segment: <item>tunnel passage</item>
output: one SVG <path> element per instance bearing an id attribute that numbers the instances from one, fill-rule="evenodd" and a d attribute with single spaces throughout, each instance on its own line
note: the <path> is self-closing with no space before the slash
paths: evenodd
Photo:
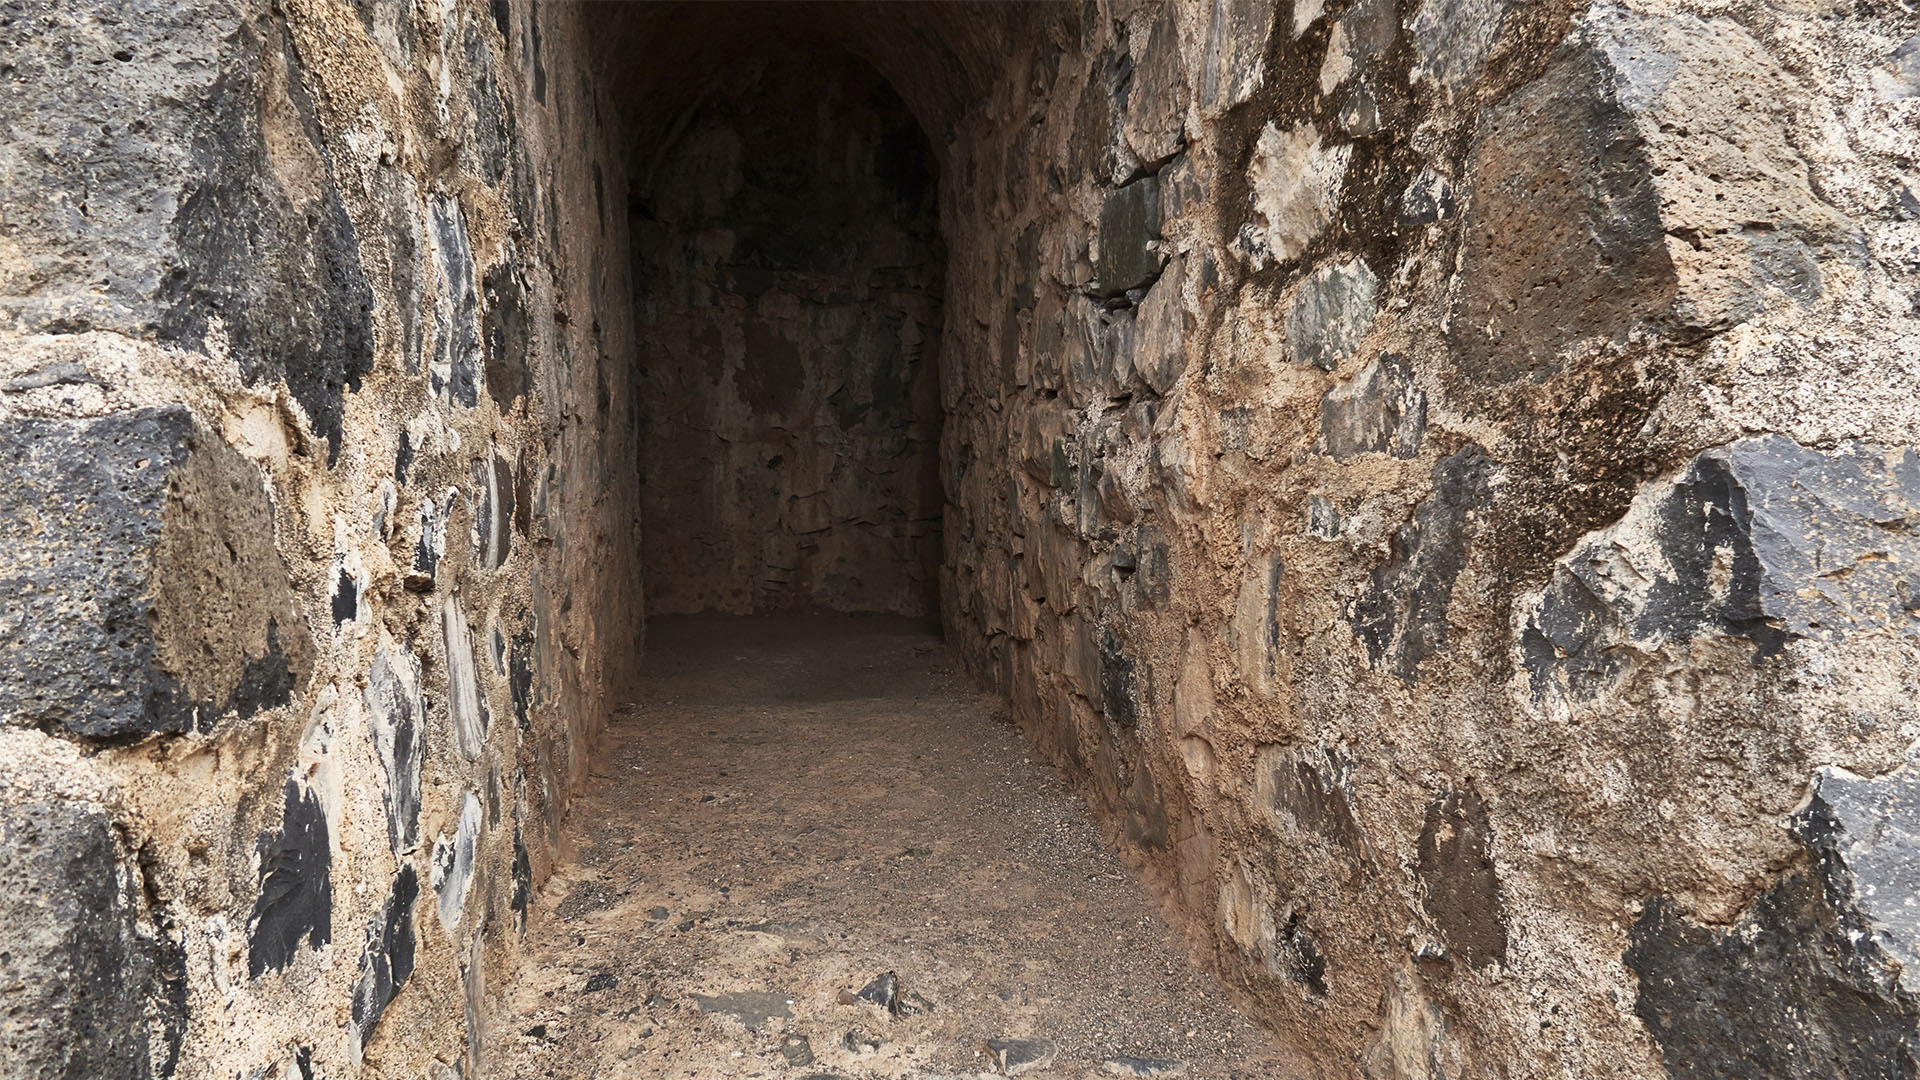
<path id="1" fill-rule="evenodd" d="M 698 97 L 636 182 L 630 207 L 640 416 L 643 546 L 651 613 L 827 611 L 928 615 L 936 611 L 940 516 L 938 367 L 941 286 L 946 254 L 938 231 L 934 163 L 916 120 L 877 72 L 844 50 L 822 48 L 736 56 L 691 89 Z"/>

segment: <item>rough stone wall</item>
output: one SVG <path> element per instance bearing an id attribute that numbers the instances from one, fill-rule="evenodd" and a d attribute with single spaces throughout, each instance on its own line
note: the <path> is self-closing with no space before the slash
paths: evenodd
<path id="1" fill-rule="evenodd" d="M 0 8 L 0 532 L 0 984 L 23 993 L 0 1014 L 0 1077 L 143 1076 L 481 1075 L 476 1055 L 490 984 L 515 941 L 594 730 L 626 697 L 642 612 L 632 545 L 637 511 L 625 214 L 595 201 L 596 186 L 624 186 L 571 7 L 514 2 L 11 2 Z"/>
<path id="2" fill-rule="evenodd" d="M 635 194 L 633 236 L 640 344 L 645 540 L 650 606 L 656 613 L 817 611 L 932 613 L 937 597 L 940 517 L 938 355 L 940 284 L 946 257 L 937 233 L 934 164 L 916 121 L 877 73 L 843 51 L 822 47 L 745 60 L 708 79 L 700 100 L 669 145 L 649 152 Z"/>
<path id="3" fill-rule="evenodd" d="M 1503 4 L 1497 0 L 1199 0 L 1058 8 L 1013 43 L 989 97 L 953 127 L 941 208 L 951 259 L 943 379 L 947 508 L 943 608 L 951 642 L 1008 695 L 1019 723 L 1076 776 L 1248 1002 L 1331 1076 L 1915 1076 L 1915 869 L 1916 713 L 1920 397 L 1920 24 L 1896 5 Z"/>

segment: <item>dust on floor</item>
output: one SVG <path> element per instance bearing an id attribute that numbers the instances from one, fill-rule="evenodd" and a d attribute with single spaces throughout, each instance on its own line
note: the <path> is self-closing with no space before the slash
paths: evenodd
<path id="1" fill-rule="evenodd" d="M 935 631 L 906 619 L 688 619 L 652 623 L 644 699 L 614 726 L 568 822 L 576 854 L 536 897 L 522 967 L 505 978 L 505 1012 L 491 1022 L 488 1075 L 531 1078 L 945 1077 L 1010 1073 L 1032 1078 L 1179 1075 L 1197 1079 L 1301 1076 L 1190 960 L 1058 773 L 1036 762 L 992 701 L 956 672 Z"/>

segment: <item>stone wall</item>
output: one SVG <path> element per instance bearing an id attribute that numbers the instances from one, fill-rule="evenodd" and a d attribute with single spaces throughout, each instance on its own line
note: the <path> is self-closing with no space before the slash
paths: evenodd
<path id="1" fill-rule="evenodd" d="M 483 1075 L 479 1034 L 594 731 L 626 697 L 640 657 L 641 555 L 675 608 L 895 607 L 924 598 L 925 478 L 903 462 L 939 428 L 940 610 L 951 644 L 1080 786 L 1242 1003 L 1332 1077 L 1916 1075 L 1916 713 L 1920 475 L 1920 23 L 1896 5 L 1183 0 L 1020 5 L 607 5 L 309 0 L 149 5 L 0 0 L 0 461 L 0 596 L 0 983 L 32 996 L 0 1020 L 0 1075 Z M 878 71 L 926 136 L 937 171 L 938 236 L 905 186 L 882 184 L 899 110 L 842 51 Z M 790 122 L 759 132 L 749 103 L 773 100 Z M 780 244 L 831 223 L 848 246 Z"/>
<path id="2" fill-rule="evenodd" d="M 638 566 L 623 556 L 637 523 L 626 220 L 618 205 L 596 209 L 594 185 L 622 186 L 599 85 L 583 71 L 576 9 L 526 3 L 57 3 L 1 3 L 0 394 L 0 819 L 0 984 L 23 991 L 0 1016 L 0 1077 L 264 1076 L 481 1074 L 479 1026 L 553 848 L 593 732 L 626 697 L 641 629 Z"/>
<path id="3" fill-rule="evenodd" d="M 635 186 L 632 229 L 639 331 L 645 540 L 651 609 L 659 613 L 808 611 L 932 613 L 937 597 L 939 486 L 938 332 L 945 254 L 936 231 L 935 167 L 915 119 L 875 71 L 843 52 L 822 48 L 747 59 L 710 81 L 668 146 L 635 152 L 644 170 Z"/>
<path id="4" fill-rule="evenodd" d="M 1894 903 L 1915 887 L 1916 590 L 1920 349 L 1920 126 L 1914 18 L 1891 7 L 1616 5 L 1216 0 L 1088 5 L 1027 39 L 949 149 L 942 224 L 949 240 L 944 616 L 969 665 L 1005 691 L 1023 728 L 1075 776 L 1250 1006 L 1336 1076 L 1915 1075 L 1914 920 Z"/>

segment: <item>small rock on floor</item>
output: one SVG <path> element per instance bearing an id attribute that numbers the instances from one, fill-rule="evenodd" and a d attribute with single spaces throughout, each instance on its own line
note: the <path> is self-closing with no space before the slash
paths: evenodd
<path id="1" fill-rule="evenodd" d="M 987 1046 L 992 1057 L 1003 1073 L 1010 1076 L 1017 1075 L 1043 1064 L 1051 1058 L 1054 1052 L 1054 1044 L 1044 1039 L 1002 1038 L 987 1040 Z"/>
<path id="2" fill-rule="evenodd" d="M 790 1034 L 782 1041 L 781 1052 L 789 1064 L 797 1067 L 813 1064 L 815 1059 L 809 1040 L 805 1035 Z"/>
<path id="3" fill-rule="evenodd" d="M 694 994 L 694 1000 L 702 1012 L 728 1015 L 739 1021 L 750 1031 L 759 1031 L 772 1017 L 791 1018 L 790 995 L 782 992 L 752 991 L 741 991 L 713 996 Z"/>

